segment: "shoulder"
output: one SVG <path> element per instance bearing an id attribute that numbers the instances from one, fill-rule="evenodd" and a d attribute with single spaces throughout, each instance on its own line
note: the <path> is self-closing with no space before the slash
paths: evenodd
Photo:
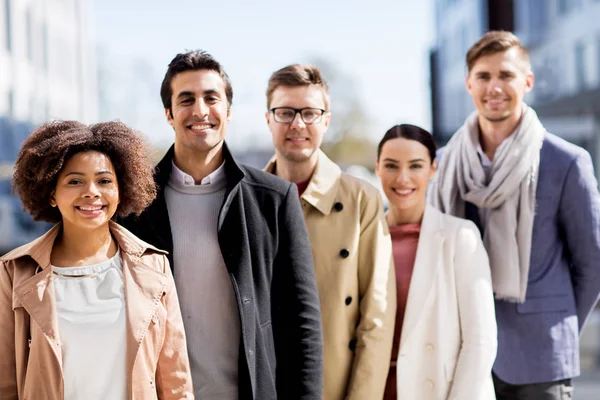
<path id="1" fill-rule="evenodd" d="M 244 177 L 241 182 L 245 187 L 246 190 L 254 191 L 258 191 L 271 194 L 277 196 L 286 196 L 290 189 L 291 183 L 279 177 L 256 168 L 244 165 L 239 165 L 239 168 L 244 172 Z"/>
<path id="2" fill-rule="evenodd" d="M 546 132 L 541 151 L 541 158 L 554 164 L 559 163 L 565 163 L 569 164 L 580 156 L 589 155 L 587 151 L 581 147 L 567 141 L 553 134 Z"/>
<path id="3" fill-rule="evenodd" d="M 375 201 L 380 195 L 379 190 L 375 188 L 372 184 L 362 179 L 349 174 L 344 172 L 342 172 L 340 176 L 340 190 L 343 196 L 345 194 L 357 198 L 363 197 L 367 200 Z"/>
<path id="4" fill-rule="evenodd" d="M 481 235 L 476 225 L 470 220 L 442 213 L 442 212 L 432 207 L 433 212 L 438 213 L 442 227 L 442 234 L 446 239 L 451 238 L 455 242 L 457 247 L 461 247 L 465 246 L 474 248 L 481 240 Z"/>

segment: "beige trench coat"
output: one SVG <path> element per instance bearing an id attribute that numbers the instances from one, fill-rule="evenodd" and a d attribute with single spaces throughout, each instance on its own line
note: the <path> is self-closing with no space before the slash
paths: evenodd
<path id="1" fill-rule="evenodd" d="M 361 400 L 382 399 L 389 368 L 395 320 L 396 302 L 395 273 L 393 262 L 390 236 L 384 216 L 381 198 L 378 191 L 368 183 L 344 173 L 319 149 L 318 162 L 307 189 L 300 198 L 312 247 L 321 307 L 324 342 L 324 389 L 323 400 L 340 400 L 344 399 Z M 276 166 L 274 157 L 266 167 L 266 171 L 273 172 Z"/>
<path id="2" fill-rule="evenodd" d="M 0 260 L 0 399 L 27 399 L 62 400 L 64 396 L 61 349 L 55 305 L 55 295 L 50 260 L 51 250 L 60 228 L 58 224 L 42 237 L 3 256 Z M 183 324 L 173 278 L 165 253 L 143 242 L 118 224 L 111 222 L 111 231 L 121 250 L 125 291 L 127 322 L 127 344 L 128 398 L 141 400 L 194 398 Z"/>

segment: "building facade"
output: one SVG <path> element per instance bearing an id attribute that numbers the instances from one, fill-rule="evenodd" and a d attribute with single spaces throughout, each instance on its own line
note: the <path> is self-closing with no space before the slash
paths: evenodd
<path id="1" fill-rule="evenodd" d="M 90 0 L 0 0 L 0 233 L 0 252 L 19 244 L 36 234 L 36 227 L 21 210 L 18 200 L 10 196 L 10 182 L 13 164 L 21 143 L 36 125 L 51 119 L 73 119 L 91 123 L 97 119 L 97 83 L 94 52 L 91 34 Z"/>

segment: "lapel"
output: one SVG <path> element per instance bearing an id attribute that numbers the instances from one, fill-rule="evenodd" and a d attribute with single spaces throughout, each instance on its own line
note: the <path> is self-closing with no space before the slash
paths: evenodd
<path id="1" fill-rule="evenodd" d="M 142 213 L 141 217 L 146 219 L 145 227 L 153 232 L 153 236 L 156 240 L 155 244 L 172 254 L 173 247 L 171 227 L 165 197 L 165 188 L 168 183 L 172 167 L 172 162 L 174 154 L 174 144 L 167 152 L 163 158 L 156 167 L 154 171 L 155 182 L 158 188 L 157 196 L 154 202 L 147 208 L 146 212 Z M 172 261 L 172 256 L 170 256 L 171 268 L 173 268 Z"/>
<path id="2" fill-rule="evenodd" d="M 167 253 L 142 241 L 118 224 L 111 222 L 111 232 L 119 245 L 121 252 L 126 303 L 127 333 L 127 363 L 128 371 L 132 371 L 134 363 L 140 348 L 141 343 L 146 333 L 167 285 L 167 275 L 156 268 L 145 264 L 140 257 L 149 249 L 163 254 Z"/>
<path id="3" fill-rule="evenodd" d="M 15 284 L 13 291 L 13 306 L 22 306 L 30 316 L 32 320 L 48 339 L 55 344 L 52 348 L 60 364 L 62 364 L 62 357 L 60 352 L 59 343 L 58 325 L 55 307 L 55 294 L 50 263 L 51 251 L 55 240 L 60 230 L 60 224 L 57 224 L 45 234 L 37 239 L 6 254 L 0 260 L 5 261 L 29 258 L 32 262 L 30 272 L 20 267 L 25 264 L 24 260 L 20 260 L 15 268 L 22 271 L 15 271 L 15 279 L 18 273 L 25 275 L 33 275 Z"/>
<path id="4" fill-rule="evenodd" d="M 400 353 L 407 344 L 424 310 L 427 303 L 431 296 L 432 285 L 434 281 L 443 247 L 444 238 L 441 233 L 443 228 L 443 214 L 439 211 L 431 206 L 427 205 L 425 211 L 421 227 L 414 268 L 410 284 L 400 342 Z"/>

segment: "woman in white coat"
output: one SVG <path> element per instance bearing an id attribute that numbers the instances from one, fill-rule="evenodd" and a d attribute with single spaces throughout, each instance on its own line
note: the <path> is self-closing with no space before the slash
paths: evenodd
<path id="1" fill-rule="evenodd" d="M 388 131 L 379 144 L 376 170 L 389 203 L 387 218 L 393 242 L 397 284 L 397 312 L 393 351 L 384 399 L 420 400 L 465 399 L 472 400 L 495 399 L 491 370 L 496 355 L 497 335 L 489 262 L 478 230 L 472 222 L 445 214 L 426 204 L 426 191 L 429 180 L 433 178 L 437 166 L 435 142 L 427 131 L 412 125 L 396 125 Z"/>

